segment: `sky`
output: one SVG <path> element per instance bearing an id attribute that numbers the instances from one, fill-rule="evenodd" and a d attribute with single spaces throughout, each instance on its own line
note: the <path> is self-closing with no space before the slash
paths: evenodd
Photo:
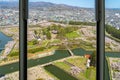
<path id="1" fill-rule="evenodd" d="M 105 0 L 105 1 L 106 6 L 105 4 L 106 8 L 120 8 L 120 0 Z"/>
<path id="2" fill-rule="evenodd" d="M 94 8 L 95 6 L 95 0 L 28 0 L 31 2 L 38 2 L 42 1 L 46 2 L 50 2 L 58 4 L 65 4 L 75 6 L 83 7 Z M 105 0 L 106 6 L 105 4 L 106 8 L 120 8 L 120 0 Z M 0 0 L 1 1 L 19 1 L 17 0 Z"/>
<path id="3" fill-rule="evenodd" d="M 28 0 L 33 2 L 40 1 L 51 2 L 59 4 L 66 4 L 74 6 L 84 7 L 88 7 L 93 8 L 95 7 L 95 0 Z M 120 0 L 105 0 L 105 7 L 108 8 L 120 8 Z"/>
<path id="4" fill-rule="evenodd" d="M 55 3 L 60 4 L 65 4 L 75 6 L 84 7 L 88 7 L 92 8 L 90 7 L 94 8 L 95 4 L 95 1 L 93 0 L 28 0 L 34 2 L 38 1 L 42 1 Z"/>

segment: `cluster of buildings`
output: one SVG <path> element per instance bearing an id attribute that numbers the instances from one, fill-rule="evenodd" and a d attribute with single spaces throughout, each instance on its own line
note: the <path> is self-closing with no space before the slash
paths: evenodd
<path id="1" fill-rule="evenodd" d="M 112 73 L 112 79 L 115 80 L 119 80 L 120 78 L 120 62 L 118 61 L 119 62 L 115 61 L 117 62 L 113 62 L 111 63 Z"/>
<path id="2" fill-rule="evenodd" d="M 54 9 L 49 8 L 51 9 L 47 8 L 43 9 L 45 10 L 31 9 L 29 11 L 29 20 L 30 18 L 29 23 L 34 23 L 39 22 L 43 20 L 50 21 L 50 20 L 59 21 L 66 21 L 67 24 L 67 21 L 76 21 L 91 22 L 95 22 L 95 13 L 93 13 L 94 11 L 94 9 L 86 10 L 88 9 L 80 9 L 82 8 L 76 9 L 66 9 L 68 8 L 64 9 L 64 7 L 62 11 L 62 9 L 55 8 L 57 9 L 52 8 Z"/>
<path id="3" fill-rule="evenodd" d="M 11 26 L 15 25 L 18 25 L 19 23 L 19 10 L 15 9 L 0 9 L 0 26 L 8 26 L 13 25 Z"/>
<path id="4" fill-rule="evenodd" d="M 89 9 L 91 10 L 87 9 L 78 8 L 74 9 L 70 9 L 68 8 L 64 9 L 64 7 L 60 9 L 56 8 L 56 10 L 53 6 L 53 8 L 49 8 L 37 9 L 38 8 L 34 9 L 30 9 L 29 12 L 29 20 L 28 20 L 30 24 L 36 24 L 41 21 L 45 20 L 48 21 L 52 20 L 57 21 L 67 21 L 65 22 L 70 21 L 74 21 L 72 20 L 76 21 L 91 22 L 95 21 L 95 16 L 94 9 Z M 19 24 L 19 10 L 15 9 L 14 9 L 8 8 L 10 9 L 0 9 L 0 26 L 17 25 Z"/>
<path id="5" fill-rule="evenodd" d="M 19 80 L 19 72 L 17 72 L 19 71 L 8 74 L 4 75 L 0 75 L 0 80 Z"/>
<path id="6" fill-rule="evenodd" d="M 120 9 L 108 9 L 107 11 L 106 9 L 105 16 L 106 16 L 105 19 L 106 23 L 111 25 L 117 28 L 118 29 L 120 29 Z"/>
<path id="7" fill-rule="evenodd" d="M 48 21 L 52 20 L 57 21 L 75 21 L 90 22 L 95 22 L 95 9 L 81 8 L 76 8 L 68 7 L 70 8 L 55 6 L 57 7 L 45 7 L 39 8 L 41 7 L 35 8 L 33 8 L 29 9 L 29 24 L 36 24 L 41 21 L 45 20 Z M 16 9 L 11 8 L 13 9 L 10 8 L 8 9 L 0 9 L 0 26 L 13 25 L 18 25 L 19 23 L 19 10 L 15 8 Z M 119 10 L 110 9 L 106 9 L 105 14 L 106 19 L 106 23 L 111 25 L 117 28 L 118 30 L 120 27 L 120 10 L 118 9 Z"/>

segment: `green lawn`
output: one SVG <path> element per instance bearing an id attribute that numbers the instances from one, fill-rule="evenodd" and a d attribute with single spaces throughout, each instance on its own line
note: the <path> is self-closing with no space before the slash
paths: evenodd
<path id="1" fill-rule="evenodd" d="M 51 40 L 50 43 L 51 44 L 57 44 L 61 43 L 61 40 L 57 39 L 53 39 L 55 40 Z"/>
<path id="2" fill-rule="evenodd" d="M 49 44 L 50 40 L 46 40 L 42 41 L 42 42 L 41 46 L 44 47 L 45 47 Z"/>
<path id="3" fill-rule="evenodd" d="M 86 65 L 86 58 L 80 57 L 74 57 L 76 58 L 72 58 L 65 60 L 71 63 L 71 64 L 75 64 L 74 65 L 79 67 L 85 70 L 86 66 L 85 63 Z"/>
<path id="4" fill-rule="evenodd" d="M 63 62 L 58 62 L 54 63 L 54 65 L 63 69 L 66 71 L 69 71 L 70 70 L 70 66 L 68 65 Z"/>
<path id="5" fill-rule="evenodd" d="M 88 68 L 90 69 L 86 69 L 85 75 L 88 80 L 96 80 L 96 68 L 92 67 Z"/>
<path id="6" fill-rule="evenodd" d="M 74 31 L 75 32 L 67 33 L 65 36 L 69 39 L 71 39 L 76 38 L 81 36 L 76 32 Z"/>
<path id="7" fill-rule="evenodd" d="M 7 55 L 10 57 L 19 56 L 19 50 L 18 49 L 14 49 L 10 52 L 11 53 Z"/>
<path id="8" fill-rule="evenodd" d="M 78 67 L 79 67 L 84 70 L 84 72 L 80 72 L 80 73 L 75 75 L 75 77 L 76 77 L 80 80 L 96 80 L 96 71 L 95 67 L 91 67 L 88 69 L 86 69 L 86 64 L 85 66 L 86 60 L 84 57 L 73 57 L 75 58 L 70 58 L 65 61 L 67 61 L 72 64 L 73 64 Z M 63 62 L 58 62 L 54 63 L 54 65 L 65 71 L 68 71 L 66 72 L 70 73 L 70 69 L 71 69 L 70 65 L 67 64 Z"/>

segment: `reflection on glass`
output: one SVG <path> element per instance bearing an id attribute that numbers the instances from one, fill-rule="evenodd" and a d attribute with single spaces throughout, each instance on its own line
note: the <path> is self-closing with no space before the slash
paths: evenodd
<path id="1" fill-rule="evenodd" d="M 106 0 L 105 3 L 106 8 L 105 9 L 105 21 L 106 25 L 105 26 L 105 48 L 106 54 L 105 52 L 106 57 L 105 70 L 105 77 L 106 79 L 104 80 L 119 80 L 120 78 L 120 5 L 118 3 L 120 2 L 119 0 L 113 1 L 115 0 Z"/>
<path id="2" fill-rule="evenodd" d="M 18 22 L 19 18 L 19 10 L 18 6 L 19 8 L 18 0 L 0 0 L 0 80 L 19 80 L 19 71 L 18 73 L 19 67 L 19 61 L 18 63 L 19 59 L 19 26 L 18 28 L 19 20 Z"/>
<path id="3" fill-rule="evenodd" d="M 94 0 L 78 0 L 68 0 L 70 1 L 62 0 L 30 0 L 29 5 L 29 21 L 28 19 L 29 24 L 28 29 L 28 80 L 96 80 L 96 26 L 95 17 Z"/>

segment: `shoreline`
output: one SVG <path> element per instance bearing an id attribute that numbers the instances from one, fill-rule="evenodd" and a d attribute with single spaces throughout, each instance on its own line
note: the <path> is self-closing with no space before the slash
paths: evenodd
<path id="1" fill-rule="evenodd" d="M 12 37 L 0 30 L 0 33 L 4 34 L 5 36 L 10 37 L 13 39 Z"/>
<path id="2" fill-rule="evenodd" d="M 8 43 L 4 44 L 4 48 L 2 50 L 1 48 L 0 56 L 0 60 L 4 60 L 2 59 L 6 58 L 6 56 L 10 53 L 13 48 L 15 44 L 15 43 L 14 39 L 1 31 L 0 32 L 0 33 L 12 39 L 6 42 Z M 9 48 L 10 48 L 10 49 L 9 50 Z"/>
<path id="3" fill-rule="evenodd" d="M 6 43 L 4 48 L 5 49 L 1 51 L 0 56 L 0 60 L 2 60 L 6 58 L 7 56 L 7 54 L 8 56 L 14 47 L 16 43 L 16 41 L 8 41 L 7 45 Z"/>
<path id="4" fill-rule="evenodd" d="M 2 34 L 12 39 L 10 40 L 9 41 L 15 40 L 14 39 L 6 34 L 2 31 L 0 29 L 0 34 Z M 6 45 L 6 44 L 5 43 L 5 45 Z"/>

